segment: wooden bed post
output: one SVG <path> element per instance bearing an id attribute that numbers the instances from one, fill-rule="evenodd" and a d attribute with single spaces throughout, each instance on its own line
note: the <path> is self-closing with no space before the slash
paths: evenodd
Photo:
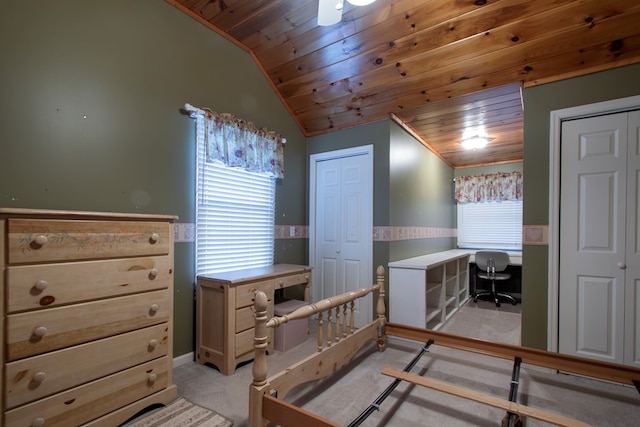
<path id="1" fill-rule="evenodd" d="M 261 426 L 266 425 L 266 421 L 262 417 L 262 406 L 264 390 L 267 389 L 267 370 L 266 349 L 268 345 L 267 320 L 267 310 L 268 300 L 266 294 L 259 290 L 254 296 L 255 318 L 254 352 L 255 357 L 252 369 L 253 380 L 250 389 L 250 407 L 249 412 L 250 424 L 253 426 Z"/>
<path id="2" fill-rule="evenodd" d="M 380 352 L 385 350 L 386 344 L 386 336 L 385 327 L 386 317 L 385 294 L 385 280 L 384 276 L 385 270 L 383 266 L 378 266 L 377 271 L 377 275 L 378 295 L 377 308 L 376 306 L 377 317 L 379 321 L 378 332 L 378 349 Z"/>
<path id="3" fill-rule="evenodd" d="M 268 299 L 264 292 L 260 291 L 255 294 L 255 335 L 254 340 L 255 358 L 252 369 L 253 377 L 253 385 L 260 386 L 266 384 L 267 370 L 266 353 L 266 349 L 268 345 L 268 337 L 266 325 L 267 319 L 267 309 Z"/>

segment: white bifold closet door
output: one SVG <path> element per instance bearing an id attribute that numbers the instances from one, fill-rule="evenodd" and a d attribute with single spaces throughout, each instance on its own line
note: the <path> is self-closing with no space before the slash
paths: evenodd
<path id="1" fill-rule="evenodd" d="M 640 366 L 640 263 L 639 251 L 640 239 L 638 226 L 640 163 L 640 111 L 633 111 L 567 121 L 563 122 L 561 147 L 560 244 L 559 317 L 558 352 L 617 363 Z"/>
<path id="2" fill-rule="evenodd" d="M 314 280 L 312 286 L 313 301 L 372 286 L 372 199 L 372 160 L 370 155 L 353 155 L 349 156 L 324 160 L 316 162 L 315 187 L 315 224 L 310 232 L 314 234 Z M 370 296 L 365 299 L 356 301 L 355 323 L 357 327 L 364 325 L 372 319 L 372 301 Z"/>

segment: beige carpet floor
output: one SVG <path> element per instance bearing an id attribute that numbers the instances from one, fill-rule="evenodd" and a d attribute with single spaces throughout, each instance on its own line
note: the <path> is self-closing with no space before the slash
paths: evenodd
<path id="1" fill-rule="evenodd" d="M 530 368 L 522 367 L 518 402 L 552 411 L 600 426 L 622 426 L 637 425 L 640 415 L 640 394 L 633 388 Z M 313 412 L 346 425 L 370 405 L 393 380 L 380 374 L 383 368 L 389 366 L 402 370 L 418 351 L 420 343 L 390 338 L 385 352 L 379 354 L 372 345 L 356 356 L 341 376 L 332 377 L 295 389 L 287 399 Z M 503 411 L 403 382 L 362 426 L 498 426 L 504 415 Z M 193 402 L 212 409 L 234 421 L 234 426 L 247 426 L 248 385 L 251 380 L 251 363 L 239 367 L 233 376 L 224 376 L 212 367 L 189 363 L 174 369 L 174 378 L 180 394 Z M 512 362 L 435 346 L 425 355 L 412 372 L 504 398 L 508 397 L 512 366 Z M 489 302 L 469 303 L 448 321 L 442 331 L 519 345 L 520 329 L 519 306 L 504 305 L 499 309 Z M 284 353 L 278 352 L 268 358 L 270 373 L 276 372 L 314 350 L 315 340 L 311 338 L 305 343 Z M 524 426 L 544 426 L 548 424 L 525 418 Z"/>

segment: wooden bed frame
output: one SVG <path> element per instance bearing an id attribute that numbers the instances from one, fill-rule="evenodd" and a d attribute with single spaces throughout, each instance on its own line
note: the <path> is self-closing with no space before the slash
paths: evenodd
<path id="1" fill-rule="evenodd" d="M 603 362 L 535 349 L 464 337 L 436 331 L 387 322 L 385 318 L 384 289 L 384 267 L 377 268 L 377 282 L 374 286 L 347 293 L 304 306 L 285 316 L 267 319 L 267 297 L 262 291 L 255 294 L 255 359 L 253 365 L 253 380 L 250 386 L 249 403 L 249 422 L 252 427 L 264 427 L 269 422 L 283 426 L 339 426 L 337 424 L 284 401 L 285 396 L 293 387 L 337 373 L 370 339 L 377 342 L 378 351 L 384 351 L 387 336 L 393 336 L 467 351 L 515 361 L 509 401 L 469 389 L 452 385 L 392 368 L 384 368 L 382 373 L 395 379 L 392 390 L 398 382 L 405 381 L 503 409 L 507 412 L 510 426 L 520 416 L 539 419 L 553 424 L 569 426 L 585 426 L 589 424 L 554 413 L 517 403 L 517 377 L 521 363 L 543 367 L 555 370 L 635 386 L 640 393 L 640 369 L 611 363 Z M 274 328 L 293 320 L 310 318 L 313 314 L 318 316 L 317 352 L 267 378 L 267 359 L 266 352 L 268 340 L 267 328 Z M 377 294 L 377 317 L 363 328 L 354 329 L 354 301 L 371 293 Z"/>

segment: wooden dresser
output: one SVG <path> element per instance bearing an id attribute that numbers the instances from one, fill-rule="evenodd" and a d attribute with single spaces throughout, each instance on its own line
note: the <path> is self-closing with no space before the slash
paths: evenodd
<path id="1" fill-rule="evenodd" d="M 1 415 L 4 426 L 115 426 L 152 404 L 167 404 L 176 398 L 177 390 L 172 381 L 173 245 L 173 216 L 132 214 L 120 214 L 20 209 L 0 209 L 0 304 L 2 311 L 3 342 L 0 352 L 4 367 L 0 376 L 2 387 Z"/>
<path id="2" fill-rule="evenodd" d="M 272 266 L 242 270 L 211 275 L 198 276 L 196 298 L 196 361 L 201 364 L 209 363 L 214 365 L 225 375 L 233 374 L 238 363 L 253 359 L 254 319 L 254 296 L 258 289 L 266 293 L 269 299 L 268 314 L 271 318 L 274 313 L 274 291 L 296 285 L 304 285 L 304 300 L 308 302 L 311 282 L 311 267 L 301 265 L 277 264 Z M 267 352 L 273 353 L 273 332 L 270 328 Z"/>

